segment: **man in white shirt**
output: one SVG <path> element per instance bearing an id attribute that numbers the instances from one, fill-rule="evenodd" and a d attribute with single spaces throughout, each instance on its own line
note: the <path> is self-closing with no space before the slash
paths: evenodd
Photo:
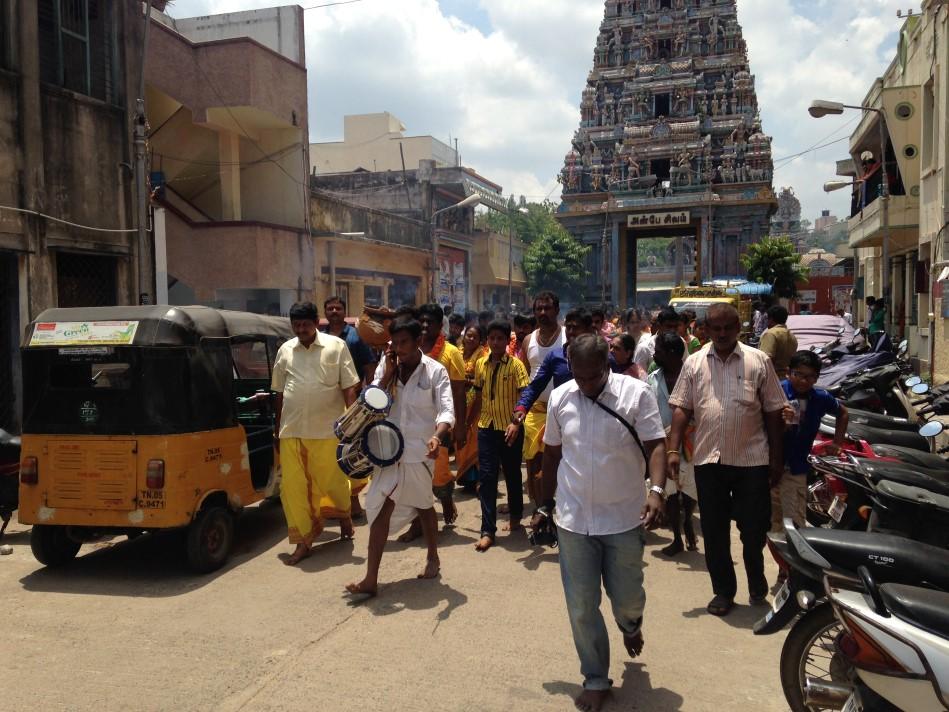
<path id="1" fill-rule="evenodd" d="M 613 681 L 609 678 L 609 637 L 600 609 L 602 580 L 629 655 L 636 658 L 644 648 L 641 630 L 644 607 L 643 570 L 644 530 L 658 524 L 663 512 L 666 471 L 665 434 L 655 397 L 648 385 L 634 378 L 610 373 L 608 343 L 599 335 L 582 335 L 569 345 L 569 353 L 574 379 L 554 390 L 548 404 L 542 484 L 544 504 L 531 523 L 536 532 L 553 512 L 559 540 L 559 561 L 569 617 L 584 679 L 584 690 L 575 701 L 578 710 L 597 712 L 608 698 Z M 653 486 L 646 492 L 647 464 Z M 593 443 L 609 443 L 610 447 L 592 447 Z"/>
<path id="2" fill-rule="evenodd" d="M 372 597 L 376 595 L 378 573 L 385 544 L 391 527 L 401 529 L 419 517 L 428 549 L 426 567 L 418 578 L 432 579 L 438 575 L 440 564 L 437 548 L 437 521 L 432 490 L 433 466 L 443 440 L 451 431 L 455 421 L 453 396 L 447 370 L 438 361 L 423 355 L 421 349 L 422 325 L 412 317 L 404 316 L 396 319 L 390 327 L 391 342 L 389 350 L 376 371 L 374 383 L 390 392 L 393 401 L 388 420 L 399 428 L 404 438 L 404 450 L 401 459 L 394 465 L 384 468 L 374 476 L 366 497 L 366 508 L 370 525 L 366 575 L 363 580 L 346 586 L 348 592 Z"/>

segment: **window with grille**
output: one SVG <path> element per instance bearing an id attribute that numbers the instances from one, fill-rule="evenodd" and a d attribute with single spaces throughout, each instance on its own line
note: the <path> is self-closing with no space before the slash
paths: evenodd
<path id="1" fill-rule="evenodd" d="M 39 44 L 41 77 L 43 81 L 114 104 L 121 104 L 116 19 L 113 10 L 113 0 L 39 0 L 38 8 Z"/>
<path id="2" fill-rule="evenodd" d="M 58 252 L 56 256 L 58 307 L 115 306 L 117 299 L 117 266 L 115 258 L 102 256 L 63 252 Z"/>

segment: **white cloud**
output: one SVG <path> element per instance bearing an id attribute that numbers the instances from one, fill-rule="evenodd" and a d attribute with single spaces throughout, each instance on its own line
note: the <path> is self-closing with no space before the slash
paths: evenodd
<path id="1" fill-rule="evenodd" d="M 435 0 L 365 0 L 359 3 L 309 11 L 305 14 L 310 88 L 311 137 L 316 141 L 340 138 L 343 114 L 389 111 L 400 117 L 412 133 L 459 137 L 463 161 L 511 192 L 539 199 L 558 196 L 555 179 L 579 120 L 579 100 L 591 63 L 604 0 L 467 0 L 491 21 L 488 33 L 444 12 Z M 857 4 L 829 0 L 739 0 L 739 18 L 749 45 L 751 67 L 756 79 L 765 131 L 774 136 L 775 157 L 780 158 L 833 138 L 849 136 L 851 116 L 810 119 L 805 110 L 814 97 L 858 103 L 892 58 L 899 22 L 894 15 L 902 0 L 862 0 Z M 846 140 L 779 168 L 775 186 L 794 185 L 807 217 L 813 220 L 826 207 L 842 218 L 849 208 L 846 194 L 824 195 L 819 186 L 834 175 L 836 159 L 847 155 Z M 278 5 L 274 0 L 176 0 L 170 11 L 179 17 Z"/>

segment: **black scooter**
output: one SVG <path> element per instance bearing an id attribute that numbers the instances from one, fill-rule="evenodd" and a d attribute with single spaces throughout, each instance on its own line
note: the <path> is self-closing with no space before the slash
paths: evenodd
<path id="1" fill-rule="evenodd" d="M 19 473 L 20 461 L 20 438 L 0 429 L 0 522 L 0 536 L 1 538 L 14 512 L 18 506 Z"/>

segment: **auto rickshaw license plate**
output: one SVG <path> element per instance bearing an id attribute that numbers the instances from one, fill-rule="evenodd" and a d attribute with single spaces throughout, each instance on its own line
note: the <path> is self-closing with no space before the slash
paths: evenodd
<path id="1" fill-rule="evenodd" d="M 46 483 L 47 500 L 49 507 L 118 510 L 135 510 L 136 482 L 136 441 L 59 440 L 50 442 L 48 465 L 40 480 Z"/>

